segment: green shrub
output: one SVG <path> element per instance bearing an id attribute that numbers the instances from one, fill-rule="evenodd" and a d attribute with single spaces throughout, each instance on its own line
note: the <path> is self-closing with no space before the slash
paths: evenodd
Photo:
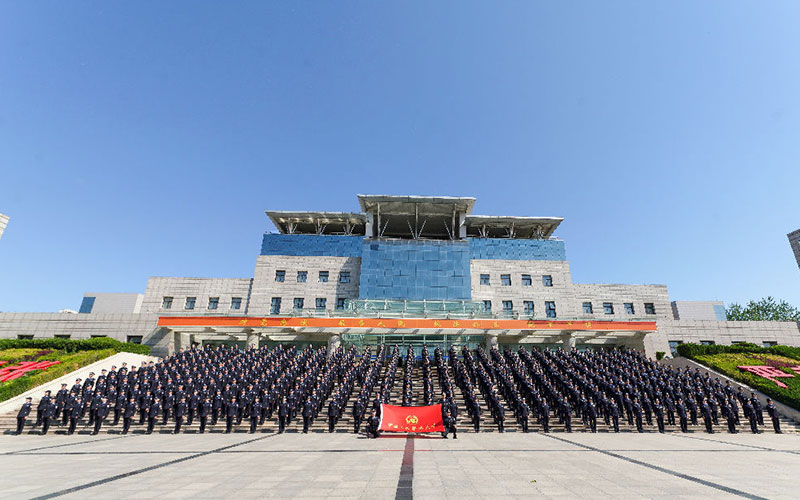
<path id="1" fill-rule="evenodd" d="M 67 352 L 75 352 L 97 350 L 112 349 L 116 352 L 127 352 L 148 355 L 150 352 L 150 347 L 145 345 L 123 342 L 107 337 L 96 338 L 77 340 L 53 338 L 31 339 L 0 339 L 0 350 L 13 349 L 44 349 L 57 350 Z"/>
<path id="2" fill-rule="evenodd" d="M 656 360 L 661 360 L 665 357 L 666 353 L 662 351 L 657 351 L 656 354 Z"/>
<path id="3" fill-rule="evenodd" d="M 749 343 L 745 343 L 729 345 L 705 345 L 689 343 L 677 345 L 678 355 L 692 359 L 698 356 L 729 353 L 744 353 L 775 354 L 798 360 L 800 360 L 800 347 L 793 347 L 781 345 L 769 347 L 763 347 Z"/>
<path id="4" fill-rule="evenodd" d="M 80 368 L 106 358 L 118 352 L 114 349 L 95 349 L 69 353 L 51 353 L 38 359 L 43 360 L 58 360 L 62 363 L 50 367 L 45 370 L 36 370 L 12 381 L 0 383 L 0 402 L 14 397 L 42 384 L 49 382 Z"/>

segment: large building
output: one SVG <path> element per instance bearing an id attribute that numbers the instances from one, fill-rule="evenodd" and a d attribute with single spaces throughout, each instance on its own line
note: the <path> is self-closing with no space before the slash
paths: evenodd
<path id="1" fill-rule="evenodd" d="M 310 212 L 266 211 L 277 231 L 264 234 L 252 277 L 234 278 L 151 277 L 143 294 L 86 294 L 77 314 L 37 313 L 0 313 L 0 336 L 25 338 L 56 336 L 74 338 L 105 336 L 151 345 L 160 356 L 192 344 L 237 342 L 243 345 L 283 342 L 344 344 L 397 343 L 413 345 L 528 345 L 597 348 L 625 346 L 644 350 L 648 355 L 673 351 L 680 342 L 785 344 L 800 345 L 798 323 L 726 322 L 722 302 L 670 302 L 666 285 L 589 284 L 573 283 L 564 242 L 553 236 L 562 218 L 474 215 L 475 198 L 462 197 L 358 195 L 359 212 Z"/>
<path id="2" fill-rule="evenodd" d="M 797 263 L 800 268 L 800 229 L 797 230 L 792 232 L 787 235 Z"/>

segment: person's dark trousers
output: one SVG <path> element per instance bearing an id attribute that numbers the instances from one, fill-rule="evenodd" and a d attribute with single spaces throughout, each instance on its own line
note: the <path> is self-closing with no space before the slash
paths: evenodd
<path id="1" fill-rule="evenodd" d="M 119 409 L 115 407 L 114 410 L 114 416 L 113 420 L 112 425 L 116 426 L 119 422 L 121 413 L 121 409 Z"/>
<path id="2" fill-rule="evenodd" d="M 16 434 L 20 435 L 22 431 L 25 423 L 26 419 L 25 417 L 17 417 L 17 425 Z"/>
<path id="3" fill-rule="evenodd" d="M 169 415 L 169 410 L 167 406 L 165 406 L 162 414 L 163 416 L 162 421 L 162 425 L 166 425 Z"/>
<path id="4" fill-rule="evenodd" d="M 68 414 L 69 410 L 66 406 L 63 410 L 62 419 L 62 426 L 66 425 L 67 424 L 69 415 Z"/>
<path id="5" fill-rule="evenodd" d="M 279 433 L 283 433 L 285 429 L 286 423 L 286 417 L 284 416 L 279 416 Z"/>
<path id="6" fill-rule="evenodd" d="M 36 427 L 40 425 L 42 425 L 43 417 L 43 410 L 40 406 L 37 410 L 36 423 L 35 421 L 34 427 Z"/>
<path id="7" fill-rule="evenodd" d="M 619 433 L 619 417 L 617 416 L 613 416 L 612 419 L 614 432 L 617 433 Z"/>
<path id="8" fill-rule="evenodd" d="M 658 430 L 660 433 L 664 433 L 664 422 L 663 417 L 657 417 L 656 420 L 657 420 L 657 424 Z"/>
<path id="9" fill-rule="evenodd" d="M 750 418 L 749 416 L 750 425 L 752 433 L 756 434 L 760 432 L 759 431 L 757 425 L 757 418 L 755 415 L 751 414 Z"/>
<path id="10" fill-rule="evenodd" d="M 204 416 L 201 416 L 200 419 L 200 425 L 199 432 L 204 434 L 207 423 L 208 417 Z"/>
<path id="11" fill-rule="evenodd" d="M 147 433 L 147 434 L 151 434 L 153 431 L 157 418 L 156 416 L 149 416 L 148 420 Z"/>
<path id="12" fill-rule="evenodd" d="M 309 426 L 311 418 L 304 415 L 303 418 L 303 433 L 307 433 L 308 431 Z"/>
<path id="13" fill-rule="evenodd" d="M 123 427 L 122 434 L 126 434 L 128 433 L 131 422 L 132 417 L 123 417 Z"/>
<path id="14" fill-rule="evenodd" d="M 95 420 L 94 429 L 93 434 L 98 434 L 102 425 L 103 421 L 103 419 L 99 417 L 96 417 Z"/>
<path id="15" fill-rule="evenodd" d="M 735 427 L 735 418 L 731 417 L 730 416 L 727 420 L 729 433 L 736 433 L 738 432 Z"/>
<path id="16" fill-rule="evenodd" d="M 681 416 L 680 421 L 680 426 L 681 432 L 685 433 L 688 432 L 688 422 L 687 418 Z"/>
<path id="17" fill-rule="evenodd" d="M 77 417 L 71 417 L 69 423 L 68 433 L 69 435 L 73 434 L 76 428 L 77 423 L 78 419 Z"/>
<path id="18" fill-rule="evenodd" d="M 354 434 L 358 434 L 359 432 L 360 427 L 361 423 L 360 419 L 355 419 L 354 422 Z"/>
<path id="19" fill-rule="evenodd" d="M 641 433 L 643 433 L 644 432 L 643 427 L 642 418 L 639 416 L 637 416 L 636 419 L 636 423 L 637 431 Z"/>
<path id="20" fill-rule="evenodd" d="M 780 429 L 780 422 L 778 418 L 772 418 L 773 427 L 776 434 L 777 433 L 782 433 L 782 431 Z"/>
<path id="21" fill-rule="evenodd" d="M 335 432 L 334 431 L 334 430 L 336 422 L 334 418 L 329 417 L 328 421 L 329 433 Z"/>
<path id="22" fill-rule="evenodd" d="M 597 432 L 597 428 L 596 425 L 597 425 L 596 418 L 594 417 L 590 417 L 589 420 L 590 424 L 591 432 L 595 433 Z M 527 432 L 527 430 L 524 431 Z"/>
<path id="23" fill-rule="evenodd" d="M 541 423 L 543 430 L 545 433 L 549 433 L 549 415 L 546 415 L 541 418 Z"/>
<path id="24" fill-rule="evenodd" d="M 44 417 L 43 416 L 42 423 L 42 435 L 46 435 L 49 429 L 50 423 L 50 418 Z"/>
<path id="25" fill-rule="evenodd" d="M 175 425 L 174 432 L 175 434 L 180 433 L 183 421 L 184 416 L 176 416 L 175 419 Z"/>
<path id="26" fill-rule="evenodd" d="M 704 421 L 707 433 L 714 433 L 712 426 L 712 419 L 709 417 L 704 417 Z"/>
<path id="27" fill-rule="evenodd" d="M 192 424 L 194 420 L 194 416 L 195 410 L 190 407 L 188 411 L 187 422 L 188 425 L 192 425 Z"/>
<path id="28" fill-rule="evenodd" d="M 250 420 L 250 434 L 255 433 L 258 422 L 258 417 L 251 417 Z"/>
<path id="29" fill-rule="evenodd" d="M 226 433 L 231 433 L 233 424 L 234 416 L 226 416 Z"/>

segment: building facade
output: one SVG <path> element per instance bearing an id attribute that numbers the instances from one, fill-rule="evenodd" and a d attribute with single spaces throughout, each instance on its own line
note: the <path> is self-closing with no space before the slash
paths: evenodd
<path id="1" fill-rule="evenodd" d="M 573 283 L 564 242 L 552 236 L 563 219 L 555 217 L 514 217 L 473 215 L 474 198 L 458 197 L 358 195 L 359 212 L 306 212 L 266 211 L 277 231 L 264 234 L 252 278 L 150 278 L 143 294 L 86 294 L 78 314 L 0 313 L 0 337 L 69 336 L 73 338 L 104 336 L 150 344 L 158 356 L 192 344 L 237 342 L 249 345 L 281 342 L 345 344 L 400 343 L 414 346 L 463 344 L 560 346 L 584 348 L 633 347 L 650 354 L 673 351 L 679 343 L 696 341 L 720 343 L 747 341 L 800 345 L 798 323 L 724 322 L 724 306 L 718 302 L 670 302 L 666 285 L 586 284 Z"/>
<path id="2" fill-rule="evenodd" d="M 797 263 L 800 268 L 800 229 L 792 232 L 787 235 L 788 238 Z"/>

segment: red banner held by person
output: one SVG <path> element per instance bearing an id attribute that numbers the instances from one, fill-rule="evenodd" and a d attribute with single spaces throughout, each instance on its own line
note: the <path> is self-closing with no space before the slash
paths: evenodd
<path id="1" fill-rule="evenodd" d="M 419 433 L 432 432 L 444 432 L 444 427 L 441 414 L 441 404 L 425 406 L 415 406 L 407 407 L 381 404 L 381 416 L 379 430 L 393 432 L 415 432 Z"/>

